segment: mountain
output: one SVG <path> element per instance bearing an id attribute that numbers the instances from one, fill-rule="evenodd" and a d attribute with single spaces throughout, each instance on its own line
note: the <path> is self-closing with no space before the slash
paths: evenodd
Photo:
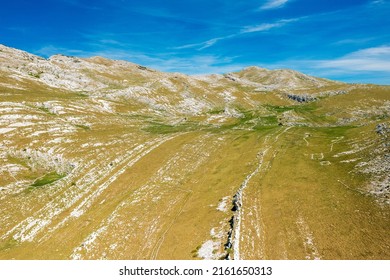
<path id="1" fill-rule="evenodd" d="M 234 73 L 190 76 L 179 73 L 166 73 L 125 61 L 110 60 L 102 57 L 82 58 L 56 55 L 46 59 L 0 44 L 0 214 L 0 259 L 388 259 L 390 255 L 390 179 L 389 174 L 390 86 L 350 84 L 310 76 L 291 70 L 272 70 L 250 67 Z"/>
<path id="2" fill-rule="evenodd" d="M 309 76 L 299 72 L 287 69 L 275 70 L 270 70 L 262 68 L 256 67 L 249 67 L 237 73 L 233 73 L 228 76 L 241 80 L 239 82 L 250 84 L 257 85 L 266 89 L 276 89 L 293 90 L 298 89 L 298 90 L 318 88 L 323 88 L 327 86 L 333 86 L 338 85 L 342 83 L 319 78 Z"/>

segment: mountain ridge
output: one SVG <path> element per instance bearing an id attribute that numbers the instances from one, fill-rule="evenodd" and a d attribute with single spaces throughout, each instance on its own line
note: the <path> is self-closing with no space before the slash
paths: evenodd
<path id="1" fill-rule="evenodd" d="M 159 71 L 152 69 L 123 60 L 113 60 L 98 56 L 86 58 L 79 58 L 75 56 L 70 56 L 59 54 L 53 55 L 46 59 L 36 55 L 31 54 L 27 52 L 19 50 L 2 45 L 0 47 L 3 52 L 3 60 L 6 60 L 4 52 L 8 55 L 10 60 L 23 59 L 22 61 L 18 61 L 20 65 L 13 65 L 19 67 L 27 61 L 34 62 L 41 62 L 45 61 L 49 63 L 58 63 L 62 64 L 66 63 L 71 65 L 71 68 L 78 69 L 81 67 L 76 63 L 86 62 L 90 62 L 103 65 L 108 67 L 116 65 L 121 66 L 127 66 L 131 68 L 137 67 L 141 71 L 147 69 L 156 73 L 163 73 Z M 297 71 L 288 69 L 282 69 L 270 70 L 254 66 L 249 66 L 237 72 L 223 74 L 197 75 L 198 76 L 212 77 L 214 75 L 235 75 L 237 78 L 242 77 L 251 72 L 252 72 L 252 75 L 263 77 L 268 74 L 270 75 L 269 79 L 273 79 L 277 76 L 284 75 L 285 79 L 294 79 L 305 78 L 314 81 L 321 85 L 320 81 L 326 81 L 329 83 L 341 83 L 339 82 L 333 81 L 306 75 Z M 43 63 L 42 68 L 36 71 L 44 71 L 48 66 Z M 265 85 L 274 84 L 272 81 L 267 81 Z M 177 73 L 164 73 L 169 75 L 177 75 Z M 192 76 L 190 75 L 181 74 L 190 77 Z M 39 65 L 37 65 L 38 69 Z"/>

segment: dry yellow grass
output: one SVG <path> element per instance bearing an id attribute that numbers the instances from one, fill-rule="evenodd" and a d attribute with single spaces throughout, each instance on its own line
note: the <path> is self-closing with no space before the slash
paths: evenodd
<path id="1" fill-rule="evenodd" d="M 82 61 L 96 67 L 78 72 L 90 88 L 95 82 L 99 89 L 82 91 L 49 86 L 40 78 L 22 73 L 40 68 L 30 62 L 23 66 L 17 61 L 12 74 L 4 65 L 0 70 L 0 259 L 200 259 L 204 258 L 279 259 L 388 259 L 390 255 L 390 219 L 389 198 L 384 185 L 386 181 L 386 157 L 389 153 L 387 136 L 375 132 L 377 124 L 389 124 L 390 92 L 388 87 L 346 85 L 319 79 L 313 82 L 323 83 L 323 87 L 306 89 L 294 85 L 291 92 L 316 96 L 316 101 L 300 104 L 288 98 L 289 91 L 283 87 L 272 89 L 260 88 L 255 69 L 234 75 L 247 81 L 234 81 L 223 76 L 195 77 L 151 71 L 135 65 L 94 58 Z M 234 197 L 238 193 L 241 198 L 239 208 L 232 212 Z M 56 62 L 66 74 L 71 75 L 73 67 Z M 261 81 L 268 84 L 271 78 L 262 76 Z M 69 169 L 59 173 L 60 163 Z M 377 170 L 366 169 L 373 165 Z M 4 63 L 13 64 L 0 57 Z M 232 238 L 229 246 L 229 230 Z"/>

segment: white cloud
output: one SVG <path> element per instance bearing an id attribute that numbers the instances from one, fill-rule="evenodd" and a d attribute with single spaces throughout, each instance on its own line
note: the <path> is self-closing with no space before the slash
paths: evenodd
<path id="1" fill-rule="evenodd" d="M 273 23 L 264 23 L 257 25 L 247 26 L 241 30 L 241 34 L 248 33 L 256 32 L 260 32 L 267 31 L 274 28 L 278 28 L 283 26 L 291 22 L 297 21 L 301 18 L 294 18 L 290 19 L 283 19 Z"/>
<path id="2" fill-rule="evenodd" d="M 335 45 L 361 45 L 370 41 L 374 40 L 376 38 L 371 38 L 372 37 L 368 38 L 358 38 L 346 39 L 340 40 L 336 42 L 332 43 Z"/>
<path id="3" fill-rule="evenodd" d="M 348 71 L 353 72 L 360 71 L 389 72 L 390 75 L 390 46 L 381 46 L 359 50 L 346 55 L 342 57 L 331 60 L 321 60 L 313 61 L 313 68 L 325 68 L 336 69 L 342 71 Z"/>
<path id="4" fill-rule="evenodd" d="M 85 56 L 86 52 L 82 50 L 70 49 L 62 48 L 51 45 L 48 45 L 34 51 L 35 54 L 40 55 L 45 57 L 49 57 L 53 55 L 61 54 L 75 56 Z"/>
<path id="5" fill-rule="evenodd" d="M 250 26 L 246 27 L 242 30 L 242 33 L 247 33 L 258 32 L 265 31 L 269 30 L 273 28 L 282 26 L 284 24 L 278 23 L 265 23 L 258 25 L 254 26 Z"/>
<path id="6" fill-rule="evenodd" d="M 187 74 L 200 74 L 223 73 L 237 70 L 242 68 L 241 65 L 236 65 L 232 63 L 233 58 L 229 57 L 221 57 L 213 55 L 195 55 L 195 56 L 176 58 L 177 57 L 164 58 L 139 57 L 137 63 L 162 71 L 169 72 L 179 72 Z"/>
<path id="7" fill-rule="evenodd" d="M 260 10 L 264 10 L 280 8 L 284 6 L 289 0 L 268 0 L 265 4 L 260 7 Z"/>
<path id="8" fill-rule="evenodd" d="M 201 50 L 202 50 L 210 47 L 217 43 L 219 40 L 226 39 L 224 38 L 215 38 L 210 40 L 209 40 L 205 42 L 203 46 L 200 48 L 198 49 Z"/>
<path id="9" fill-rule="evenodd" d="M 280 20 L 276 22 L 272 23 L 263 23 L 259 25 L 252 26 L 248 26 L 242 29 L 240 33 L 242 34 L 246 33 L 259 32 L 267 31 L 274 28 L 278 28 L 283 26 L 291 22 L 297 21 L 300 19 L 298 18 L 294 19 L 288 19 Z"/>
<path id="10" fill-rule="evenodd" d="M 390 84 L 390 45 L 384 45 L 375 47 L 358 50 L 350 53 L 343 56 L 332 59 L 297 59 L 280 61 L 276 63 L 266 64 L 262 64 L 263 67 L 273 69 L 290 68 L 311 75 L 348 82 L 363 83 Z"/>
<path id="11" fill-rule="evenodd" d="M 191 49 L 193 48 L 199 51 L 210 47 L 222 40 L 233 38 L 243 34 L 257 32 L 262 32 L 281 27 L 289 23 L 297 21 L 301 19 L 302 18 L 294 18 L 292 19 L 285 19 L 272 23 L 264 23 L 257 25 L 243 27 L 240 31 L 234 34 L 228 35 L 227 36 L 214 38 L 203 42 L 185 45 L 172 48 L 173 49 L 177 50 L 184 49 Z"/>
<path id="12" fill-rule="evenodd" d="M 229 36 L 225 37 L 220 37 L 211 39 L 200 43 L 190 44 L 185 45 L 172 48 L 173 49 L 179 50 L 182 49 L 186 49 L 197 48 L 197 50 L 202 50 L 210 47 L 217 43 L 219 41 L 228 37 L 230 37 L 232 36 Z"/>
<path id="13" fill-rule="evenodd" d="M 224 73 L 238 70 L 243 68 L 243 65 L 232 64 L 233 57 L 221 57 L 213 55 L 195 55 L 187 57 L 176 57 L 171 54 L 163 54 L 165 53 L 150 55 L 136 52 L 126 51 L 116 48 L 106 49 L 102 51 L 85 51 L 60 48 L 50 45 L 44 47 L 34 53 L 43 55 L 47 57 L 56 54 L 61 54 L 72 55 L 80 57 L 85 57 L 100 56 L 111 59 L 118 60 L 123 60 L 142 65 L 165 72 L 179 72 L 187 74 L 201 74 Z"/>
<path id="14" fill-rule="evenodd" d="M 123 43 L 120 42 L 116 40 L 108 39 L 103 39 L 99 40 L 99 43 L 106 45 L 114 45 L 123 46 Z"/>
<path id="15" fill-rule="evenodd" d="M 270 69 L 291 69 L 302 72 L 309 75 L 346 82 L 359 83 L 369 83 L 385 85 L 390 85 L 390 45 L 384 45 L 375 47 L 358 50 L 347 54 L 343 56 L 332 59 L 289 59 L 271 63 L 262 63 L 258 61 L 249 63 L 251 65 L 256 65 Z"/>

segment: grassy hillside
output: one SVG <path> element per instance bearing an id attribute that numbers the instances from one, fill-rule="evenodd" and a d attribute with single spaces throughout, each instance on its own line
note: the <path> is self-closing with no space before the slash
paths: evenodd
<path id="1" fill-rule="evenodd" d="M 175 73 L 163 73 L 130 63 L 99 58 L 83 59 L 59 56 L 45 60 L 1 45 L 0 67 L 0 259 L 390 259 L 390 180 L 389 175 L 390 87 L 382 86 L 345 84 L 309 76 L 289 70 L 271 71 L 258 68 L 249 68 L 237 73 L 193 77 Z"/>

